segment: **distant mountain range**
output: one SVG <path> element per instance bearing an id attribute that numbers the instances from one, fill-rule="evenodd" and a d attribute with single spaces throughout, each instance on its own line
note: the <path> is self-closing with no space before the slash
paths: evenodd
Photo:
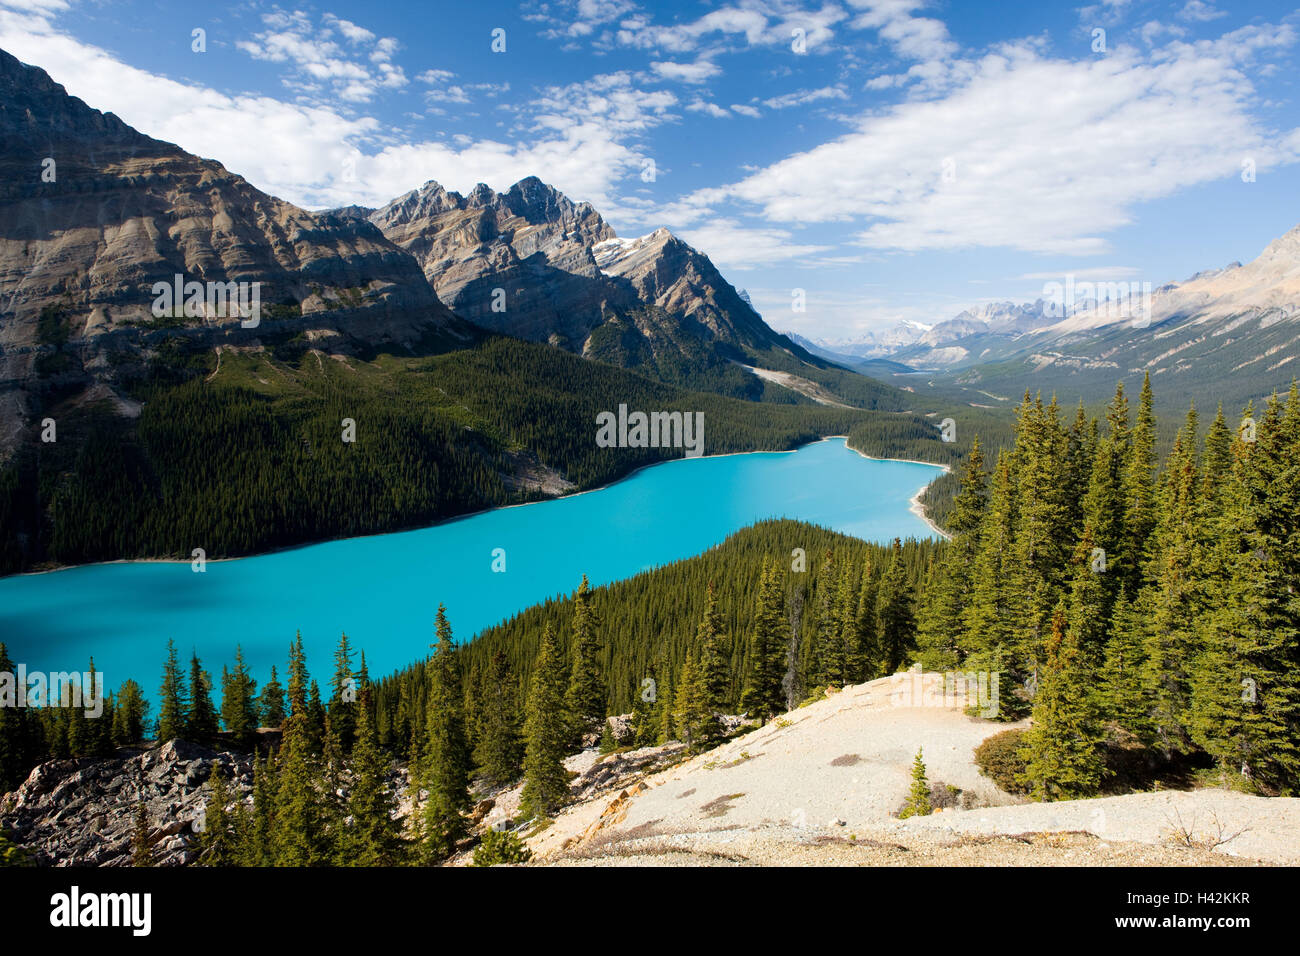
<path id="1" fill-rule="evenodd" d="M 1113 302 L 1102 296 L 1085 298 L 1072 305 L 1040 299 L 1032 303 L 999 302 L 968 310 L 929 327 L 909 322 L 857 342 L 804 341 L 804 346 L 824 356 L 837 355 L 861 370 L 854 358 L 888 359 L 913 371 L 924 371 L 935 387 L 953 387 L 984 396 L 972 402 L 1014 401 L 1026 390 L 1058 393 L 1065 400 L 1101 401 L 1121 378 L 1133 382 L 1149 371 L 1158 393 L 1168 405 L 1224 401 L 1235 412 L 1245 402 L 1285 388 L 1300 371 L 1300 235 L 1299 226 L 1273 242 L 1253 261 L 1198 273 L 1187 280 L 1150 290 L 1149 301 Z"/>

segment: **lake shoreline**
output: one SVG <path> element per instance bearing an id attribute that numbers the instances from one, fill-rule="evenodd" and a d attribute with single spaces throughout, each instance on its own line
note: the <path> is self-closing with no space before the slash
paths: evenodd
<path id="1" fill-rule="evenodd" d="M 599 486 L 562 495 L 544 497 L 533 501 L 517 502 L 446 517 L 432 523 L 355 535 L 328 538 L 234 556 L 204 559 L 204 564 L 217 564 L 285 553 L 331 543 L 388 535 L 417 532 L 486 514 L 547 502 L 564 500 L 606 490 L 632 478 L 645 470 L 685 460 L 720 459 L 745 455 L 776 454 L 793 454 L 806 447 L 839 438 L 845 439 L 845 448 L 870 461 L 889 461 L 926 465 L 942 469 L 946 473 L 952 471 L 948 465 L 914 459 L 879 458 L 867 455 L 850 445 L 846 434 L 824 435 L 789 449 L 758 450 L 668 459 L 638 466 L 627 473 Z M 45 575 L 86 568 L 126 564 L 193 564 L 194 558 L 155 557 L 123 558 L 72 565 L 62 565 L 3 576 L 0 580 Z M 932 482 L 928 482 L 918 490 L 909 503 L 909 510 L 939 536 L 946 540 L 950 537 L 928 517 L 919 498 Z"/>

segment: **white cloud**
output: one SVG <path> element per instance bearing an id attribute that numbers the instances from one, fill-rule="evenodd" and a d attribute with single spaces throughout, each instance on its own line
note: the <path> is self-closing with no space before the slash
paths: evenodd
<path id="1" fill-rule="evenodd" d="M 134 128 L 202 156 L 215 157 L 261 189 L 307 208 L 384 202 L 431 178 L 464 193 L 481 180 L 500 190 L 529 175 L 539 175 L 575 199 L 613 206 L 615 184 L 641 168 L 641 153 L 624 142 L 624 136 L 663 121 L 674 101 L 671 93 L 641 94 L 624 75 L 596 77 L 583 93 L 583 83 L 552 90 L 534 121 L 527 143 L 462 137 L 450 142 L 393 143 L 389 128 L 372 117 L 348 117 L 325 105 L 287 102 L 266 96 L 225 94 L 193 83 L 182 83 L 123 63 L 104 50 L 81 42 L 56 28 L 47 17 L 20 14 L 0 7 L 0 45 L 23 61 L 42 67 L 59 83 L 97 109 L 114 112 Z M 355 169 L 355 181 L 345 180 L 345 168 Z"/>
<path id="2" fill-rule="evenodd" d="M 731 110 L 738 114 L 752 118 L 759 118 L 761 115 L 761 111 L 752 106 L 741 104 L 731 104 Z"/>
<path id="3" fill-rule="evenodd" d="M 267 29 L 253 35 L 252 39 L 236 41 L 237 48 L 256 59 L 287 65 L 292 69 L 282 82 L 305 97 L 324 101 L 333 96 L 352 103 L 367 103 L 382 89 L 401 89 L 409 82 L 401 68 L 390 61 L 398 46 L 394 37 L 377 40 L 371 31 L 327 13 L 318 28 L 302 11 L 288 12 L 277 10 L 261 17 Z M 359 61 L 336 40 L 335 35 L 352 47 L 371 46 L 367 61 Z"/>
<path id="4" fill-rule="evenodd" d="M 666 79 L 680 81 L 693 84 L 701 83 L 721 73 L 721 69 L 715 64 L 706 59 L 701 58 L 692 63 L 682 63 L 667 61 L 656 61 L 651 63 L 651 67 L 654 73 Z"/>
<path id="5" fill-rule="evenodd" d="M 1227 16 L 1226 12 L 1217 10 L 1213 5 L 1202 0 L 1189 0 L 1186 4 L 1177 14 L 1178 18 L 1188 21 L 1197 22 L 1207 22 Z"/>
<path id="6" fill-rule="evenodd" d="M 959 48 L 952 40 L 944 23 L 936 19 L 914 16 L 915 11 L 924 6 L 923 0 L 849 0 L 850 5 L 862 11 L 849 23 L 852 28 L 875 30 L 901 57 L 919 60 L 934 60 L 953 57 Z"/>
<path id="7" fill-rule="evenodd" d="M 764 100 L 764 105 L 772 109 L 784 109 L 829 99 L 835 99 L 842 100 L 847 99 L 847 95 L 843 89 L 836 87 L 825 87 L 820 89 L 808 90 L 801 90 Z"/>
<path id="8" fill-rule="evenodd" d="M 705 252 L 713 262 L 721 268 L 743 271 L 804 256 L 810 256 L 828 250 L 829 246 L 793 243 L 790 231 L 765 227 L 747 227 L 732 219 L 717 219 L 705 225 L 683 231 L 679 234 L 689 244 Z"/>
<path id="9" fill-rule="evenodd" d="M 1134 206 L 1200 183 L 1238 176 L 1244 155 L 1254 158 L 1260 169 L 1300 159 L 1292 145 L 1300 133 L 1265 129 L 1251 114 L 1258 101 L 1253 86 L 1239 67 L 1257 51 L 1275 49 L 1278 42 L 1295 42 L 1286 30 L 1264 27 L 1211 42 L 1175 45 L 1144 60 L 1130 50 L 1115 50 L 1106 58 L 1072 61 L 1046 59 L 1030 49 L 1011 47 L 974 63 L 970 80 L 942 98 L 902 103 L 886 113 L 863 115 L 854 132 L 773 164 L 723 190 L 710 190 L 710 204 L 722 196 L 758 207 L 769 224 L 846 221 L 860 226 L 856 241 L 869 248 L 915 250 L 1001 246 L 1037 252 L 1096 254 L 1108 248 L 1104 234 L 1132 220 Z"/>
<path id="10" fill-rule="evenodd" d="M 828 3 L 816 10 L 807 9 L 792 0 L 740 0 L 735 3 L 715 9 L 693 21 L 663 25 L 655 23 L 649 15 L 640 13 L 622 19 L 613 37 L 617 44 L 638 49 L 663 51 L 678 54 L 694 51 L 704 42 L 724 42 L 752 47 L 789 46 L 795 29 L 802 31 L 807 51 L 829 44 L 833 37 L 832 27 L 847 16 L 836 4 Z"/>
<path id="11" fill-rule="evenodd" d="M 725 118 L 731 115 L 727 110 L 712 102 L 706 101 L 701 98 L 697 98 L 685 107 L 688 111 L 704 113 L 715 118 Z"/>

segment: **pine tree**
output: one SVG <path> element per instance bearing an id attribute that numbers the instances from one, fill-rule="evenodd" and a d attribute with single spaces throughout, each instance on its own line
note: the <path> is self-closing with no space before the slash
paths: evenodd
<path id="1" fill-rule="evenodd" d="M 606 692 L 599 659 L 602 651 L 599 633 L 599 622 L 591 603 L 589 581 L 584 573 L 573 603 L 572 644 L 572 661 L 566 704 L 574 721 L 575 744 L 589 728 L 606 715 Z"/>
<path id="2" fill-rule="evenodd" d="M 119 746 L 133 745 L 139 743 L 144 737 L 148 706 L 139 684 L 133 680 L 127 679 L 121 685 L 118 692 L 113 716 L 112 733 L 113 742 Z"/>
<path id="3" fill-rule="evenodd" d="M 988 502 L 987 477 L 984 470 L 985 461 L 979 437 L 976 436 L 962 472 L 960 488 L 947 526 L 952 536 L 945 559 L 935 572 L 918 616 L 917 639 L 918 650 L 917 659 L 924 669 L 943 671 L 955 668 L 961 661 L 960 643 L 963 617 L 969 604 L 974 564 L 979 544 L 979 531 Z"/>
<path id="4" fill-rule="evenodd" d="M 288 670 L 289 678 L 287 690 L 290 717 L 305 712 L 307 707 L 308 681 L 309 680 L 304 647 L 300 630 L 290 646 Z"/>
<path id="5" fill-rule="evenodd" d="M 327 712 L 322 700 L 317 681 L 313 678 L 310 683 L 304 715 L 306 719 L 303 726 L 306 743 L 311 753 L 315 755 L 321 754 L 324 743 Z"/>
<path id="6" fill-rule="evenodd" d="M 1148 702 L 1141 677 L 1146 670 L 1145 649 L 1149 639 L 1147 626 L 1150 616 L 1135 608 L 1122 587 L 1112 614 L 1110 631 L 1101 672 L 1101 682 L 1106 714 L 1116 725 L 1145 743 L 1153 739 Z"/>
<path id="7" fill-rule="evenodd" d="M 914 760 L 911 773 L 912 781 L 908 798 L 904 807 L 899 814 L 900 819 L 904 819 L 914 816 L 921 816 L 930 815 L 933 811 L 930 799 L 930 787 L 924 762 L 922 750 L 919 748 Z"/>
<path id="8" fill-rule="evenodd" d="M 834 633 L 835 638 L 843 649 L 844 675 L 847 682 L 860 682 L 873 676 L 874 664 L 870 657 L 871 648 L 865 643 L 859 630 L 858 609 L 858 596 L 860 577 L 851 561 L 845 561 L 836 589 L 835 600 Z"/>
<path id="9" fill-rule="evenodd" d="M 723 712 L 728 708 L 731 681 L 730 668 L 730 643 L 727 637 L 723 620 L 717 606 L 716 594 L 712 583 L 710 583 L 705 611 L 697 631 L 696 640 L 701 648 L 701 673 L 705 690 L 707 705 L 716 712 Z"/>
<path id="10" fill-rule="evenodd" d="M 519 777 L 523 756 L 516 683 L 506 654 L 498 649 L 484 678 L 483 702 L 484 706 L 484 719 L 481 736 L 475 754 L 477 761 L 490 781 L 497 786 L 507 786 Z"/>
<path id="11" fill-rule="evenodd" d="M 1143 655 L 1142 688 L 1147 699 L 1151 731 L 1157 744 L 1167 755 L 1191 749 L 1187 727 L 1192 665 L 1198 656 L 1197 622 L 1203 613 L 1199 578 L 1202 561 L 1198 548 L 1196 485 L 1196 417 L 1193 409 L 1177 437 L 1159 487 L 1155 524 L 1148 536 L 1148 559 L 1145 576 L 1152 582 L 1139 596 L 1139 605 L 1151 612 Z"/>
<path id="12" fill-rule="evenodd" d="M 249 747 L 256 738 L 258 722 L 254 700 L 256 684 L 242 656 L 242 648 L 237 645 L 235 670 L 232 672 L 223 667 L 221 716 L 223 724 L 237 746 Z"/>
<path id="13" fill-rule="evenodd" d="M 1016 683 L 1022 682 L 1029 672 L 1022 663 L 1009 670 L 1012 627 L 1012 614 L 1008 592 L 1011 586 L 1012 571 L 1009 565 L 1015 522 L 1015 481 L 1010 453 L 999 452 L 992 481 L 989 505 L 981 525 L 979 541 L 971 577 L 971 594 L 963 615 L 962 648 L 967 656 L 965 666 L 972 669 L 1004 672 L 1000 681 L 1001 700 L 998 712 L 1005 716 L 1015 716 L 1024 711 L 1018 699 L 1007 691 Z"/>
<path id="14" fill-rule="evenodd" d="M 276 667 L 272 664 L 270 678 L 263 688 L 258 700 L 261 725 L 267 727 L 276 729 L 280 728 L 285 719 L 284 689 L 278 679 Z"/>
<path id="15" fill-rule="evenodd" d="M 708 738 L 707 724 L 715 719 L 705 704 L 705 688 L 696 664 L 694 650 L 690 649 L 687 653 L 679 678 L 674 710 L 674 723 L 677 729 L 679 739 L 692 751 L 698 750 L 702 741 Z"/>
<path id="16" fill-rule="evenodd" d="M 1046 644 L 1044 666 L 1033 705 L 1032 725 L 1025 735 L 1026 768 L 1020 780 L 1030 786 L 1033 798 L 1039 800 L 1073 799 L 1096 795 L 1103 771 L 1101 748 L 1103 736 L 1091 675 L 1078 646 L 1077 639 L 1067 631 L 1064 601 L 1054 611 Z"/>
<path id="17" fill-rule="evenodd" d="M 204 825 L 199 841 L 201 862 L 208 867 L 222 867 L 234 865 L 237 861 L 235 843 L 227 808 L 229 797 L 220 763 L 214 760 L 209 778 L 210 796 L 205 806 Z"/>
<path id="18" fill-rule="evenodd" d="M 0 675 L 7 675 L 14 683 L 0 699 L 0 793 L 5 793 L 17 787 L 25 778 L 30 769 L 43 755 L 39 717 L 33 717 L 28 708 L 17 706 L 17 695 L 24 690 L 17 686 L 14 664 L 9 657 L 4 643 L 0 641 Z"/>
<path id="19" fill-rule="evenodd" d="M 1232 470 L 1223 513 L 1217 524 L 1217 545 L 1209 574 L 1221 598 L 1199 624 L 1205 650 L 1194 674 L 1190 724 L 1192 736 L 1216 759 L 1224 772 L 1241 785 L 1270 792 L 1297 794 L 1300 777 L 1300 516 L 1295 503 L 1300 500 L 1300 395 L 1293 383 L 1284 409 L 1275 396 L 1267 405 L 1254 442 L 1234 441 Z"/>
<path id="20" fill-rule="evenodd" d="M 398 810 L 398 795 L 388 782 L 390 763 L 378 747 L 371 716 L 371 695 L 368 680 L 361 682 L 355 739 L 351 756 L 352 782 L 346 810 L 352 822 L 343 841 L 341 860 L 347 866 L 391 866 L 404 861 L 406 847 L 402 835 L 402 820 L 396 817 Z"/>
<path id="21" fill-rule="evenodd" d="M 181 679 L 176 649 L 173 641 L 169 639 L 167 646 L 167 656 L 160 693 L 160 711 L 156 737 L 159 743 L 183 736 L 185 732 L 185 727 L 187 704 Z"/>
<path id="22" fill-rule="evenodd" d="M 274 822 L 279 791 L 279 781 L 276 764 L 270 758 L 255 754 L 253 770 L 253 808 L 245 838 L 240 847 L 240 866 L 271 866 L 275 864 Z"/>
<path id="23" fill-rule="evenodd" d="M 912 606 L 913 598 L 903 561 L 901 540 L 895 538 L 890 562 L 882 578 L 877 597 L 878 639 L 881 657 L 878 665 L 871 677 L 892 674 L 900 669 L 914 647 L 915 623 Z"/>
<path id="24" fill-rule="evenodd" d="M 784 589 L 777 566 L 770 558 L 765 561 L 760 581 L 758 604 L 751 634 L 748 665 L 748 679 L 741 703 L 749 714 L 764 722 L 784 710 L 784 696 L 781 685 L 785 667 L 785 638 Z"/>
<path id="25" fill-rule="evenodd" d="M 1153 400 L 1149 371 L 1144 377 L 1136 421 L 1130 436 L 1129 448 L 1121 483 L 1124 514 L 1124 539 L 1121 550 L 1127 559 L 1121 570 L 1125 584 L 1135 591 L 1143 582 L 1143 569 L 1148 539 L 1155 527 L 1156 517 L 1154 478 L 1156 467 L 1156 421 L 1153 410 Z"/>
<path id="26" fill-rule="evenodd" d="M 1067 457 L 1068 439 L 1061 427 L 1055 397 L 1046 408 L 1038 397 L 1031 402 L 1027 392 L 1018 414 L 1015 449 L 1018 506 L 1011 551 L 1011 586 L 1006 594 L 1012 608 L 1013 625 L 1010 657 L 1028 671 L 1038 663 L 1049 616 L 1064 590 L 1074 530 L 1070 525 L 1070 507 L 1065 497 L 1069 489 L 1061 479 L 1061 464 Z"/>
<path id="27" fill-rule="evenodd" d="M 192 653 L 189 684 L 189 707 L 186 715 L 184 735 L 189 741 L 207 741 L 218 732 L 218 724 L 216 712 L 211 699 L 211 681 L 209 676 L 202 668 L 201 663 L 196 653 Z"/>
<path id="28" fill-rule="evenodd" d="M 331 862 L 331 849 L 326 828 L 327 821 L 323 798 L 316 783 L 322 776 L 318 758 L 312 752 L 308 728 L 308 715 L 303 711 L 289 717 L 285 722 L 276 773 L 277 792 L 269 834 L 273 860 L 276 866 L 299 867 L 321 865 Z"/>
<path id="29" fill-rule="evenodd" d="M 429 663 L 429 689 L 425 743 L 424 781 L 428 791 L 423 818 L 424 860 L 435 863 L 450 856 L 466 831 L 464 813 L 469 807 L 469 755 L 464 731 L 463 698 L 459 661 L 444 607 L 440 604 L 437 612 L 435 653 Z"/>
<path id="30" fill-rule="evenodd" d="M 335 654 L 335 670 L 330 682 L 331 693 L 328 709 L 332 731 L 336 736 L 338 746 L 343 754 L 350 753 L 355 732 L 356 720 L 356 680 L 352 665 L 353 652 L 348 636 L 342 632 Z"/>
<path id="31" fill-rule="evenodd" d="M 702 740 L 709 741 L 719 739 L 724 731 L 717 715 L 728 712 L 731 685 L 730 664 L 731 653 L 722 618 L 717 608 L 713 584 L 709 584 L 706 609 L 697 631 L 696 642 L 700 648 L 699 669 L 701 704 L 708 716 L 699 730 Z"/>
<path id="32" fill-rule="evenodd" d="M 526 817 L 548 817 L 568 800 L 568 774 L 563 762 L 568 733 L 565 703 L 565 677 L 563 659 L 553 631 L 548 624 L 543 632 L 529 687 L 524 732 L 526 747 L 524 766 L 525 782 L 521 802 L 521 812 Z"/>
<path id="33" fill-rule="evenodd" d="M 809 646 L 805 654 L 805 684 L 841 687 L 846 682 L 848 664 L 843 643 L 840 639 L 840 623 L 835 602 L 839 592 L 838 581 L 841 572 L 834 555 L 828 550 L 815 578 L 816 609 L 811 631 Z M 870 611 L 874 617 L 875 610 L 873 606 Z"/>
<path id="34" fill-rule="evenodd" d="M 150 836 L 150 828 L 145 800 L 141 799 L 137 801 L 132 838 L 132 867 L 152 867 L 154 863 L 154 858 Z"/>

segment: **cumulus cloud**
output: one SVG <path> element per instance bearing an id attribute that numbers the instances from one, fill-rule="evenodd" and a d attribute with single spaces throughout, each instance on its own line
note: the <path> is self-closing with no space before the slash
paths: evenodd
<path id="1" fill-rule="evenodd" d="M 733 219 L 718 219 L 701 226 L 679 232 L 685 241 L 699 249 L 705 250 L 713 262 L 721 268 L 744 271 L 804 256 L 809 256 L 829 250 L 829 246 L 794 242 L 792 233 L 786 230 L 760 226 L 745 226 Z"/>
<path id="2" fill-rule="evenodd" d="M 266 29 L 236 43 L 237 48 L 256 59 L 287 65 L 290 69 L 283 80 L 286 86 L 304 96 L 321 98 L 336 97 L 348 102 L 361 103 L 369 101 L 381 90 L 403 88 L 408 81 L 401 67 L 390 61 L 398 42 L 393 38 L 377 39 L 373 33 L 351 22 L 326 13 L 318 26 L 304 12 L 276 10 L 261 17 Z"/>
<path id="3" fill-rule="evenodd" d="M 683 63 L 668 61 L 655 61 L 651 63 L 651 68 L 655 74 L 666 79 L 680 81 L 693 84 L 698 84 L 718 75 L 722 72 L 720 67 L 708 60 L 700 58 L 693 63 Z"/>
<path id="4" fill-rule="evenodd" d="M 709 191 L 712 203 L 721 195 L 757 210 L 770 224 L 845 222 L 861 224 L 855 240 L 865 247 L 912 251 L 997 246 L 1040 252 L 1095 254 L 1108 248 L 1104 234 L 1132 220 L 1135 206 L 1194 185 L 1239 174 L 1243 157 L 1251 156 L 1261 169 L 1300 159 L 1294 147 L 1300 132 L 1268 130 L 1251 114 L 1258 98 L 1240 64 L 1256 52 L 1287 42 L 1286 31 L 1262 28 L 1211 42 L 1176 45 L 1146 59 L 1123 49 L 1104 58 L 1076 61 L 1048 59 L 1028 47 L 1011 47 L 979 60 L 969 81 L 946 96 L 900 104 L 886 112 L 865 114 L 853 132 L 777 162 L 724 189 Z"/>
<path id="5" fill-rule="evenodd" d="M 526 122 L 532 131 L 525 142 L 456 136 L 450 141 L 394 142 L 391 131 L 374 117 L 345 115 L 332 107 L 311 101 L 289 102 L 260 95 L 230 95 L 193 83 L 184 83 L 122 63 L 107 51 L 80 41 L 57 28 L 49 17 L 0 8 L 0 45 L 23 61 L 41 66 L 58 82 L 96 108 L 114 112 L 134 128 L 202 156 L 215 157 L 268 192 L 308 208 L 382 203 L 431 178 L 465 192 L 481 181 L 500 189 L 530 175 L 540 175 L 576 199 L 613 205 L 616 183 L 642 168 L 642 153 L 625 142 L 625 137 L 663 121 L 675 98 L 668 92 L 643 96 L 626 74 L 597 77 L 588 83 L 548 89 Z M 455 77 L 433 70 L 425 80 L 444 84 Z"/>

